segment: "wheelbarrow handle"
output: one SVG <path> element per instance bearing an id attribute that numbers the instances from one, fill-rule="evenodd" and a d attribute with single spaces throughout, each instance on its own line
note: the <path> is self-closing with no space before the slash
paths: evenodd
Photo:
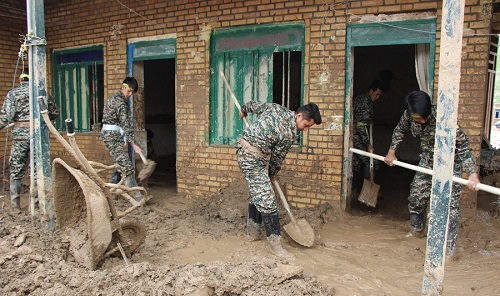
<path id="1" fill-rule="evenodd" d="M 405 163 L 400 161 L 394 160 L 392 164 L 399 166 L 426 174 L 433 175 L 433 170 Z M 495 187 L 479 183 L 475 186 L 479 189 L 496 195 L 500 195 L 500 188 Z M 384 161 L 384 157 L 371 153 L 361 150 L 354 148 L 350 148 L 349 150 L 354 153 L 355 153 L 379 160 Z M 453 182 L 455 182 L 463 185 L 467 185 L 469 181 L 465 179 L 455 176 L 453 176 Z"/>

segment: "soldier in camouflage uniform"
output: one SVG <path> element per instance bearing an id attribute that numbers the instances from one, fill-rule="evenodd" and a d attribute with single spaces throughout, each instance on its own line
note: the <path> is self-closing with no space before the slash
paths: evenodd
<path id="1" fill-rule="evenodd" d="M 135 152 L 141 152 L 140 147 L 135 144 L 135 139 L 134 130 L 129 117 L 129 113 L 128 98 L 138 91 L 138 84 L 135 78 L 131 77 L 127 77 L 123 82 L 120 90 L 108 98 L 105 102 L 103 112 L 103 127 L 101 133 L 101 137 L 106 145 L 115 164 L 122 168 L 125 174 L 125 185 L 129 187 L 138 187 L 135 177 L 135 170 L 129 155 L 127 143 L 131 145 Z M 115 170 L 111 178 L 111 183 L 117 184 L 121 179 L 121 174 L 119 170 Z M 139 202 L 143 197 L 140 192 L 136 192 L 135 199 Z"/>
<path id="2" fill-rule="evenodd" d="M 393 132 L 392 141 L 389 151 L 384 160 L 387 164 L 392 166 L 394 160 L 397 160 L 395 153 L 405 134 L 410 130 L 414 137 L 419 137 L 421 141 L 421 150 L 419 166 L 424 168 L 433 169 L 433 158 L 436 124 L 436 106 L 432 104 L 429 96 L 424 91 L 413 91 L 407 97 L 408 108 L 403 114 L 398 124 Z M 421 172 L 416 172 L 415 176 L 411 185 L 408 208 L 410 213 L 411 235 L 418 237 L 423 237 L 425 224 L 425 210 L 430 199 L 432 183 L 432 176 Z M 455 149 L 454 172 L 454 176 L 461 176 L 462 168 L 469 177 L 469 182 L 467 186 L 473 190 L 478 190 L 476 186 L 479 182 L 478 174 L 476 172 L 476 163 L 469 145 L 467 136 L 463 132 L 459 125 L 456 131 L 456 144 Z M 449 222 L 447 244 L 447 256 L 453 256 L 458 234 L 460 214 L 459 206 L 461 191 L 461 184 L 454 182 L 452 186 L 452 190 L 450 202 Z"/>
<path id="3" fill-rule="evenodd" d="M 282 246 L 278 209 L 271 181 L 275 180 L 287 153 L 298 136 L 298 132 L 305 131 L 310 127 L 321 122 L 321 116 L 317 105 L 313 102 L 301 107 L 295 112 L 273 103 L 263 103 L 255 101 L 250 101 L 241 108 L 240 118 L 245 118 L 249 112 L 257 114 L 255 121 L 246 128 L 238 142 L 237 158 L 239 166 L 243 173 L 249 187 L 249 193 L 251 200 L 248 207 L 247 236 L 248 240 L 256 240 L 260 238 L 260 232 L 262 221 L 265 227 L 267 239 L 276 255 L 283 256 L 285 252 Z"/>
<path id="4" fill-rule="evenodd" d="M 7 95 L 0 112 L 0 129 L 4 128 L 11 123 L 15 124 L 12 130 L 12 145 L 9 163 L 10 177 L 10 189 L 11 207 L 15 209 L 20 209 L 21 180 L 26 176 L 26 168 L 30 147 L 30 122 L 29 99 L 29 76 L 28 69 L 24 69 L 20 76 L 20 85 L 11 90 Z M 53 120 L 59 115 L 59 110 L 51 96 L 48 96 L 47 104 L 50 119 Z"/>
<path id="5" fill-rule="evenodd" d="M 374 80 L 370 85 L 367 93 L 358 96 L 354 99 L 353 106 L 353 116 L 354 126 L 353 144 L 354 148 L 373 153 L 373 146 L 370 142 L 368 127 L 369 124 L 373 123 L 374 115 L 374 102 L 378 100 L 382 93 L 383 83 L 378 80 Z M 359 191 L 361 190 L 364 178 L 369 179 L 369 157 L 353 154 L 353 187 Z M 374 161 L 374 168 L 378 165 L 378 161 Z"/>

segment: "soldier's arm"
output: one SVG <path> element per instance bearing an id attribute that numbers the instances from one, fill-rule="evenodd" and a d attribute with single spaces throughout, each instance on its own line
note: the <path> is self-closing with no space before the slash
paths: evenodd
<path id="1" fill-rule="evenodd" d="M 0 129 L 1 129 L 5 128 L 8 124 L 13 122 L 15 113 L 13 111 L 15 107 L 14 104 L 14 98 L 12 94 L 12 92 L 9 92 L 6 97 L 3 104 L 2 108 L 0 111 Z"/>
<path id="2" fill-rule="evenodd" d="M 120 125 L 122 128 L 124 132 L 126 139 L 126 141 L 132 144 L 134 144 L 135 138 L 133 129 L 129 118 L 128 109 L 124 102 L 122 104 L 117 105 L 117 114 L 119 119 Z"/>
<path id="3" fill-rule="evenodd" d="M 469 145 L 469 141 L 467 135 L 463 131 L 459 125 L 456 132 L 456 147 L 455 154 L 458 159 L 461 163 L 464 171 L 470 176 L 476 173 L 476 163 Z"/>
<path id="4" fill-rule="evenodd" d="M 409 116 L 407 111 L 405 111 L 399 121 L 393 132 L 390 148 L 390 150 L 396 151 L 399 145 L 402 141 L 406 132 L 410 129 L 411 123 L 411 117 Z"/>
<path id="5" fill-rule="evenodd" d="M 263 112 L 267 103 L 263 103 L 256 101 L 251 101 L 249 102 L 248 102 L 241 107 L 241 112 L 245 114 L 245 115 L 249 113 L 254 113 L 259 114 Z"/>
<path id="6" fill-rule="evenodd" d="M 282 141 L 278 143 L 277 143 L 274 148 L 270 158 L 269 167 L 269 175 L 270 179 L 273 179 L 277 174 L 280 170 L 283 162 L 292 144 L 291 142 L 287 141 Z"/>

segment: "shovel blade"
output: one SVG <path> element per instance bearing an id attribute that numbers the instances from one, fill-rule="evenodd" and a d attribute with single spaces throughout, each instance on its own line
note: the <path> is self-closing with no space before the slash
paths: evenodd
<path id="1" fill-rule="evenodd" d="M 284 229 L 290 237 L 296 242 L 303 246 L 307 247 L 311 247 L 314 243 L 314 231 L 308 222 L 304 219 L 298 219 L 295 223 L 291 222 L 283 226 Z"/>
<path id="2" fill-rule="evenodd" d="M 363 185 L 362 189 L 358 198 L 359 201 L 365 204 L 374 208 L 376 207 L 380 185 L 375 184 L 375 183 L 365 179 Z"/>

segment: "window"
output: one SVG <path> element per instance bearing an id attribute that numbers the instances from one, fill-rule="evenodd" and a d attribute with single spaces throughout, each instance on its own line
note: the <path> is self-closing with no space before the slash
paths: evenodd
<path id="1" fill-rule="evenodd" d="M 75 131 L 97 131 L 102 118 L 102 113 L 104 98 L 104 86 L 103 51 L 101 46 L 75 50 L 56 51 L 53 56 L 54 82 L 54 97 L 60 109 L 60 115 L 56 120 L 55 125 L 60 130 L 64 130 L 65 126 L 64 119 L 69 118 L 73 119 Z"/>
<path id="2" fill-rule="evenodd" d="M 231 95 L 220 75 L 221 71 L 228 81 L 236 97 L 241 105 L 249 101 L 272 102 L 280 104 L 292 110 L 296 110 L 302 104 L 303 88 L 303 68 L 304 24 L 288 24 L 284 25 L 267 25 L 242 27 L 212 32 L 211 45 L 211 70 L 210 111 L 210 143 L 230 145 L 235 143 L 243 130 L 244 124 L 240 118 L 238 110 L 232 100 Z M 252 120 L 251 113 L 248 120 Z"/>

